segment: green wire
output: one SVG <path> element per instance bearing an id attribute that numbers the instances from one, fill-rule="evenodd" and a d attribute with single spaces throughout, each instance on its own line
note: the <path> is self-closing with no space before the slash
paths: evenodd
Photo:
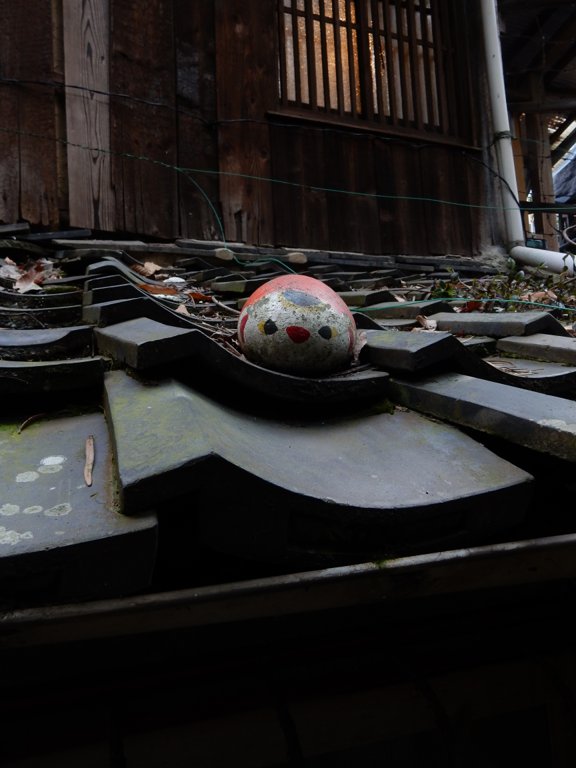
<path id="1" fill-rule="evenodd" d="M 267 265 L 267 264 L 276 263 L 284 269 L 293 274 L 297 274 L 296 270 L 292 269 L 290 266 L 279 260 L 274 258 L 267 259 L 255 261 L 243 261 L 234 254 L 234 261 L 240 265 L 244 267 Z"/>
<path id="2" fill-rule="evenodd" d="M 576 308 L 572 308 L 561 305 L 547 304 L 539 302 L 517 299 L 491 298 L 455 297 L 446 298 L 442 297 L 438 297 L 433 299 L 408 301 L 404 302 L 398 302 L 397 306 L 404 306 L 420 304 L 429 301 L 460 302 L 472 302 L 491 303 L 495 302 L 516 304 L 520 304 L 543 307 L 549 310 L 555 309 L 568 312 L 576 312 Z M 370 307 L 363 307 L 355 311 L 362 313 L 381 310 L 376 306 Z"/>

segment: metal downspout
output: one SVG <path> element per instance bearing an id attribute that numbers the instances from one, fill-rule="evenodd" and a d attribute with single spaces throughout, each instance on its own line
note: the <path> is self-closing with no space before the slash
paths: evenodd
<path id="1" fill-rule="evenodd" d="M 515 170 L 512 140 L 507 104 L 504 75 L 497 14 L 497 0 L 480 0 L 489 92 L 492 116 L 493 141 L 496 146 L 500 178 L 502 178 L 502 193 L 507 243 L 507 247 L 512 258 L 521 263 L 532 266 L 543 266 L 548 270 L 559 273 L 567 267 L 570 273 L 574 273 L 574 258 L 569 255 L 549 250 L 530 248 L 525 245 L 524 223 L 518 203 L 519 196 Z"/>

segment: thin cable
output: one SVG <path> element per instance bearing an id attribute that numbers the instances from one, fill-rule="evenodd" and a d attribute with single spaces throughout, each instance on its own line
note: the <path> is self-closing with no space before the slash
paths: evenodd
<path id="1" fill-rule="evenodd" d="M 519 304 L 543 307 L 549 310 L 556 310 L 570 312 L 576 312 L 576 308 L 572 308 L 562 305 L 548 304 L 526 300 L 516 299 L 505 299 L 500 297 L 492 298 L 456 297 L 445 298 L 443 297 L 438 297 L 433 299 L 398 302 L 398 306 L 404 306 L 421 304 L 425 301 L 458 302 L 473 303 L 500 303 Z M 364 307 L 357 309 L 353 310 L 361 314 L 373 311 L 382 311 L 376 306 L 372 307 Z"/>
<path id="2" fill-rule="evenodd" d="M 357 191 L 334 187 L 327 187 L 308 184 L 271 177 L 244 173 L 201 168 L 183 167 L 145 156 L 126 152 L 122 152 L 81 144 L 57 137 L 52 137 L 45 134 L 0 127 L 0 132 L 44 140 L 89 151 L 153 164 L 186 176 L 190 173 L 213 176 L 222 176 L 281 185 L 312 191 L 337 194 L 342 194 L 358 197 L 396 201 L 417 202 L 479 210 L 503 211 L 510 210 L 519 210 L 518 206 L 508 207 L 497 205 L 475 204 L 425 196 L 400 195 Z M 210 208 L 217 219 L 220 231 L 224 232 L 223 224 L 211 201 Z M 538 211 L 549 212 L 549 208 L 530 207 L 530 212 Z M 209 200 L 205 192 L 198 186 L 204 196 Z"/>

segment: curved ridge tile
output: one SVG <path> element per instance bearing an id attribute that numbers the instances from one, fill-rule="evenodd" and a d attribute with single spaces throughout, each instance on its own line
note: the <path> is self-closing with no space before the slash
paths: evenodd
<path id="1" fill-rule="evenodd" d="M 526 485 L 532 476 L 496 456 L 457 430 L 414 413 L 399 411 L 389 414 L 373 412 L 321 421 L 295 422 L 269 419 L 233 410 L 173 381 L 152 386 L 139 382 L 119 371 L 108 373 L 105 382 L 108 414 L 112 422 L 120 477 L 128 513 L 135 512 L 156 494 L 179 493 L 194 486 L 203 470 L 201 463 L 216 456 L 284 491 L 324 503 L 334 509 L 351 509 L 369 517 L 412 513 L 413 517 L 439 513 L 439 507 L 464 500 L 478 499 Z M 161 420 L 163 425 L 159 435 L 157 427 Z"/>
<path id="2" fill-rule="evenodd" d="M 76 358 L 68 360 L 26 361 L 0 360 L 0 393 L 19 394 L 31 394 L 41 392 L 68 392 L 83 388 L 96 387 L 101 384 L 106 364 L 104 357 L 90 357 Z"/>
<path id="3" fill-rule="evenodd" d="M 73 356 L 86 356 L 91 354 L 93 343 L 91 326 L 75 326 L 62 328 L 17 330 L 13 329 L 0 329 L 0 360 L 18 360 L 23 361 L 67 359 Z"/>
<path id="4" fill-rule="evenodd" d="M 42 583 L 42 594 L 60 599 L 121 594 L 148 586 L 153 567 L 156 544 L 156 518 L 150 511 L 131 519 L 119 513 L 118 498 L 114 491 L 115 480 L 112 466 L 110 440 L 105 417 L 100 413 L 86 413 L 73 416 L 39 420 L 20 431 L 17 424 L 9 423 L 0 426 L 0 489 L 0 579 L 2 599 L 11 600 L 24 591 L 29 583 L 36 587 Z M 95 457 L 88 482 L 85 475 L 86 459 L 86 441 L 92 437 Z"/>
<path id="5" fill-rule="evenodd" d="M 570 461 L 576 461 L 576 405 L 573 401 L 536 392 L 524 391 L 520 392 L 514 387 L 461 374 L 443 374 L 416 381 L 396 380 L 392 382 L 393 397 L 405 406 L 459 425 L 498 436 L 517 444 Z"/>

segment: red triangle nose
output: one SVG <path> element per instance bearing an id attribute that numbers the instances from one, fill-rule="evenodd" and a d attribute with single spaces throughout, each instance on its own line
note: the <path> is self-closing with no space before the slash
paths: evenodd
<path id="1" fill-rule="evenodd" d="M 305 328 L 298 326 L 289 326 L 286 328 L 286 332 L 291 340 L 295 343 L 301 343 L 306 341 L 310 336 L 310 332 Z"/>

